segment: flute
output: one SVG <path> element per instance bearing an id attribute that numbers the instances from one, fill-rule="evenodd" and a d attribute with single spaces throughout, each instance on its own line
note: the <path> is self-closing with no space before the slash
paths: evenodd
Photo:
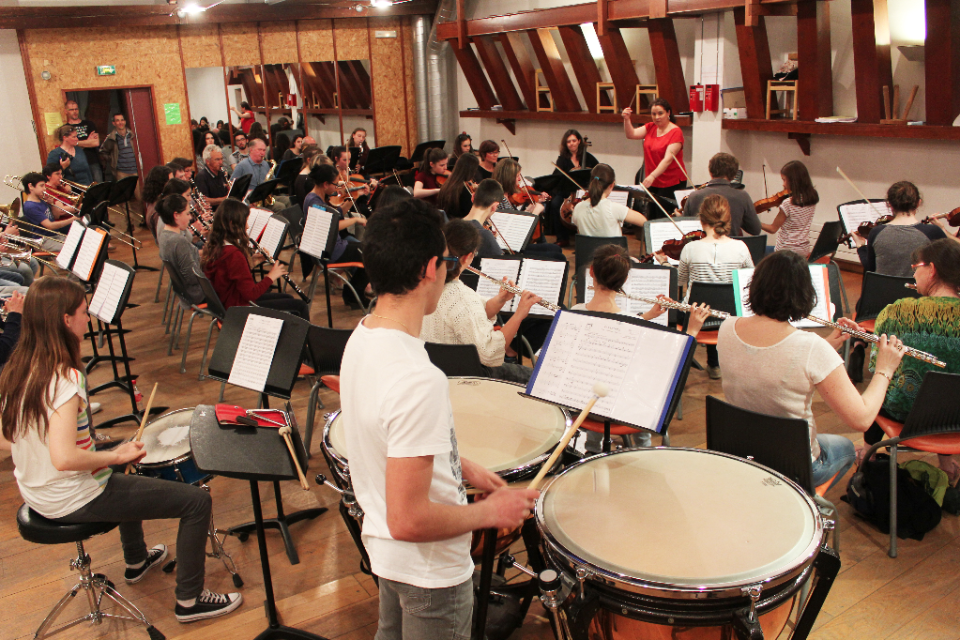
<path id="1" fill-rule="evenodd" d="M 310 303 L 310 297 L 290 278 L 289 274 L 285 274 L 282 276 L 304 302 Z M 257 241 L 251 237 L 250 241 L 259 253 L 264 256 L 271 266 L 275 264 L 276 260 L 271 255 L 267 253 Z"/>
<path id="2" fill-rule="evenodd" d="M 839 324 L 810 315 L 806 315 L 806 319 L 822 325 L 830 327 L 851 335 L 867 342 L 878 343 L 880 339 L 877 335 L 866 331 L 850 329 Z M 905 355 L 915 358 L 941 368 L 946 368 L 946 363 L 938 359 L 933 355 L 908 346 L 904 344 L 903 349 Z"/>
<path id="3" fill-rule="evenodd" d="M 659 304 L 661 308 L 689 312 L 692 310 L 692 305 L 686 303 L 678 302 L 666 299 L 651 298 L 629 294 L 622 290 L 618 290 L 617 294 L 622 295 L 627 298 L 653 305 Z M 730 313 L 718 310 L 707 309 L 708 313 L 713 317 L 720 319 L 726 319 L 730 317 Z M 589 288 L 595 290 L 595 286 Z"/>
<path id="4" fill-rule="evenodd" d="M 914 283 L 904 283 L 905 288 L 912 289 L 910 290 L 918 291 L 917 285 Z"/>
<path id="5" fill-rule="evenodd" d="M 481 271 L 470 266 L 465 266 L 466 270 L 483 277 L 497 284 L 499 287 L 516 295 L 521 295 L 524 291 L 517 287 L 513 286 L 486 274 Z M 556 304 L 543 300 L 536 303 L 554 312 L 561 310 L 563 308 Z"/>

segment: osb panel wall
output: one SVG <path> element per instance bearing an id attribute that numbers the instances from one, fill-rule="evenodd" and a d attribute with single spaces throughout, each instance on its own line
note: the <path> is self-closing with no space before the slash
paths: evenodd
<path id="1" fill-rule="evenodd" d="M 34 87 L 41 119 L 36 126 L 43 126 L 42 119 L 47 112 L 63 112 L 63 91 L 70 90 L 152 85 L 158 130 L 164 159 L 169 160 L 177 156 L 192 157 L 191 140 L 186 110 L 186 90 L 181 67 L 176 26 L 131 30 L 126 28 L 101 26 L 96 29 L 84 32 L 81 44 L 74 38 L 64 38 L 64 32 L 56 29 L 24 30 L 32 74 L 28 80 Z M 163 104 L 180 103 L 183 124 L 166 125 Z M 96 75 L 97 64 L 113 64 L 118 75 L 101 77 Z M 59 143 L 52 136 L 46 136 L 44 155 Z M 54 75 L 51 81 L 43 81 L 39 75 L 45 68 Z"/>
<path id="2" fill-rule="evenodd" d="M 221 25 L 223 45 L 226 66 L 234 66 L 258 65 L 261 63 L 257 27 L 257 23 L 227 23 Z"/>
<path id="3" fill-rule="evenodd" d="M 398 38 L 374 38 L 372 32 L 370 45 L 373 94 L 375 98 L 375 114 L 376 142 L 377 146 L 400 145 L 406 148 L 409 143 L 407 133 L 407 113 L 410 109 L 405 109 L 405 83 L 397 81 L 404 76 L 402 42 L 400 38 L 400 19 L 395 17 L 370 19 L 369 30 L 393 30 L 398 32 Z M 339 54 L 340 32 L 338 20 L 337 40 Z"/>
<path id="4" fill-rule="evenodd" d="M 333 38 L 333 27 L 332 20 L 303 20 L 299 22 L 300 42 L 300 52 L 304 62 L 325 61 L 334 61 Z"/>
<path id="5" fill-rule="evenodd" d="M 193 26 L 180 26 L 181 43 L 183 52 L 184 66 L 187 68 L 222 67 L 222 62 L 217 25 L 195 25 Z"/>
<path id="6" fill-rule="evenodd" d="M 295 22 L 263 22 L 261 28 L 264 60 L 265 64 L 298 63 L 298 58 Z"/>
<path id="7" fill-rule="evenodd" d="M 370 50 L 368 38 L 367 19 L 363 18 L 349 18 L 335 20 L 335 32 L 337 60 L 359 60 L 370 59 Z"/>

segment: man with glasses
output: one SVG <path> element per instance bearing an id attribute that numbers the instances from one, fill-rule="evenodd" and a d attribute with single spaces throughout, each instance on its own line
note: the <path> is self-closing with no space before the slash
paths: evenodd
<path id="1" fill-rule="evenodd" d="M 365 265 L 378 296 L 377 309 L 358 324 L 346 346 L 341 371 L 341 401 L 351 459 L 351 476 L 358 501 L 364 512 L 362 538 L 374 574 L 378 576 L 380 597 L 378 639 L 470 637 L 473 604 L 471 532 L 482 528 L 518 527 L 529 514 L 538 491 L 509 489 L 499 477 L 477 464 L 459 457 L 447 378 L 430 361 L 419 335 L 424 316 L 434 311 L 443 289 L 447 268 L 459 259 L 448 255 L 438 212 L 425 203 L 406 199 L 379 211 L 370 219 L 362 245 Z M 488 495 L 468 506 L 463 480 Z"/>

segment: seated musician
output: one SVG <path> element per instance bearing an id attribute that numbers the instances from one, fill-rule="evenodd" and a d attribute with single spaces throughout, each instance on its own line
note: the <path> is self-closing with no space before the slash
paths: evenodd
<path id="1" fill-rule="evenodd" d="M 168 550 L 162 543 L 147 549 L 141 520 L 178 519 L 175 616 L 182 624 L 215 617 L 236 610 L 242 603 L 241 593 L 217 593 L 204 589 L 205 553 L 212 506 L 210 494 L 195 485 L 112 471 L 110 467 L 138 461 L 147 453 L 142 442 L 127 442 L 107 451 L 99 451 L 91 438 L 80 345 L 89 322 L 83 286 L 67 278 L 49 276 L 37 280 L 24 301 L 21 337 L 0 377 L 0 409 L 3 427 L 0 448 L 11 450 L 19 490 L 26 505 L 42 516 L 61 523 L 118 522 L 125 564 L 124 579 L 129 583 L 137 583 L 166 559 Z"/>
<path id="2" fill-rule="evenodd" d="M 252 302 L 259 306 L 289 312 L 309 321 L 309 312 L 305 302 L 286 293 L 270 292 L 270 288 L 287 272 L 286 266 L 277 261 L 259 282 L 254 281 L 250 263 L 253 258 L 249 250 L 250 239 L 245 230 L 250 207 L 236 200 L 228 199 L 221 204 L 214 216 L 212 227 L 201 255 L 201 264 L 205 275 L 210 281 L 224 307 L 247 306 Z"/>
<path id="3" fill-rule="evenodd" d="M 801 320 L 814 309 L 816 298 L 807 261 L 792 250 L 771 253 L 756 266 L 749 288 L 749 303 L 755 315 L 741 318 L 731 316 L 720 327 L 717 347 L 724 370 L 723 391 L 728 402 L 745 409 L 779 417 L 805 419 L 809 424 L 814 485 L 819 486 L 833 479 L 831 486 L 839 481 L 855 461 L 854 444 L 844 436 L 818 433 L 811 405 L 815 390 L 848 428 L 861 432 L 866 431 L 874 421 L 903 355 L 903 342 L 895 336 L 881 336 L 875 374 L 862 395 L 849 379 L 837 350 L 849 336 L 836 330 L 825 339 L 815 334 L 794 328 L 789 321 Z M 850 328 L 857 327 L 852 321 L 841 318 L 838 323 Z"/>
<path id="4" fill-rule="evenodd" d="M 350 474 L 358 502 L 364 513 L 362 539 L 379 585 L 379 638 L 467 638 L 471 636 L 474 564 L 470 557 L 470 533 L 476 529 L 518 527 L 529 514 L 538 491 L 506 489 L 503 480 L 480 465 L 459 456 L 447 379 L 429 360 L 420 334 L 423 316 L 433 312 L 442 293 L 449 262 L 439 215 L 428 205 L 412 198 L 376 212 L 366 230 L 362 248 L 372 283 L 379 295 L 376 312 L 363 318 L 348 340 L 341 368 L 341 401 L 350 460 Z M 468 505 L 463 482 L 488 493 L 485 498 Z"/>
<path id="5" fill-rule="evenodd" d="M 542 298 L 528 291 L 524 291 L 511 318 L 498 331 L 494 327 L 494 320 L 505 304 L 513 300 L 514 294 L 502 288 L 496 297 L 486 300 L 460 280 L 460 276 L 472 262 L 480 245 L 480 235 L 475 226 L 466 220 L 452 220 L 445 226 L 444 231 L 449 252 L 459 257 L 459 263 L 447 268 L 444 289 L 434 312 L 424 317 L 420 336 L 424 341 L 445 344 L 471 344 L 476 346 L 486 377 L 527 384 L 532 374 L 532 369 L 516 364 L 504 362 L 506 350 L 515 337 L 522 321 L 528 316 L 530 308 Z"/>
<path id="6" fill-rule="evenodd" d="M 203 195 L 211 211 L 215 211 L 221 202 L 226 199 L 229 192 L 226 174 L 223 170 L 224 157 L 221 148 L 214 143 L 205 147 L 202 151 L 202 162 L 199 167 L 195 180 L 196 187 Z"/>
<path id="7" fill-rule="evenodd" d="M 3 303 L 3 308 L 6 314 L 6 318 L 2 323 L 2 333 L 0 333 L 0 367 L 4 366 L 8 361 L 19 339 L 20 334 L 24 301 L 24 295 L 18 292 L 13 292 Z"/>
<path id="8" fill-rule="evenodd" d="M 201 272 L 200 255 L 191 235 L 192 214 L 187 200 L 181 195 L 173 194 L 162 198 L 157 204 L 157 210 L 164 227 L 158 237 L 159 255 L 162 260 L 171 264 L 177 271 L 186 288 L 187 303 L 198 304 L 204 302 L 204 295 L 195 275 Z M 192 234 L 199 235 L 199 231 L 193 230 Z"/>
<path id="9" fill-rule="evenodd" d="M 453 171 L 455 164 L 463 154 L 475 155 L 472 145 L 472 137 L 464 131 L 457 135 L 454 141 L 453 150 L 448 159 L 447 167 L 448 171 Z"/>
<path id="10" fill-rule="evenodd" d="M 370 195 L 379 182 L 372 178 L 368 180 L 364 179 L 357 180 L 352 178 L 349 166 L 351 157 L 350 153 L 344 146 L 336 146 L 329 149 L 327 154 L 333 162 L 337 172 L 336 186 L 340 189 L 345 200 L 342 206 L 346 212 L 352 209 L 355 202 L 358 213 L 368 216 L 370 215 L 369 202 Z M 359 181 L 362 184 L 354 184 Z"/>
<path id="11" fill-rule="evenodd" d="M 441 148 L 432 148 L 427 150 L 422 161 L 420 170 L 416 173 L 413 191 L 414 197 L 420 198 L 436 206 L 441 186 L 437 180 L 439 176 L 449 176 L 450 172 L 446 169 L 447 161 L 447 153 Z"/>
<path id="12" fill-rule="evenodd" d="M 682 216 L 697 216 L 704 199 L 712 195 L 720 195 L 727 200 L 731 212 L 730 235 L 737 236 L 746 234 L 757 235 L 761 233 L 761 225 L 753 200 L 741 185 L 731 183 L 736 178 L 739 168 L 738 160 L 732 155 L 727 153 L 717 153 L 709 160 L 708 169 L 711 179 L 703 185 L 690 194 L 683 206 Z"/>
<path id="13" fill-rule="evenodd" d="M 552 222 L 557 238 L 557 244 L 563 247 L 569 246 L 570 230 L 563 222 L 561 212 L 562 205 L 568 196 L 575 192 L 576 186 L 564 174 L 583 169 L 591 169 L 598 164 L 598 160 L 587 151 L 588 143 L 578 131 L 573 128 L 564 133 L 559 145 L 560 149 L 553 174 L 559 178 L 556 188 L 550 194 L 552 198 L 547 206 L 549 218 Z"/>
<path id="14" fill-rule="evenodd" d="M 494 140 L 484 140 L 480 145 L 478 151 L 478 157 L 480 161 L 474 180 L 477 182 L 493 177 L 493 172 L 499 160 L 500 147 Z"/>
<path id="15" fill-rule="evenodd" d="M 922 246 L 914 250 L 911 261 L 920 298 L 903 298 L 885 308 L 877 317 L 875 327 L 877 333 L 896 334 L 912 347 L 933 355 L 946 363 L 946 368 L 941 370 L 933 365 L 912 357 L 904 358 L 894 373 L 884 399 L 881 414 L 900 422 L 906 420 L 913 406 L 922 381 L 926 373 L 934 370 L 960 374 L 960 283 L 960 245 L 947 237 Z M 954 456 L 939 456 L 939 467 L 947 472 L 951 486 L 960 481 L 960 468 Z M 879 426 L 875 424 L 863 435 L 866 445 L 872 445 L 885 437 Z M 875 346 L 870 368 L 879 368 L 877 350 Z"/>
<path id="16" fill-rule="evenodd" d="M 476 155 L 468 152 L 460 156 L 455 164 L 449 177 L 440 188 L 437 197 L 437 207 L 445 213 L 448 219 L 464 218 L 471 211 L 473 196 L 471 189 L 476 187 L 474 180 L 480 162 Z"/>
<path id="17" fill-rule="evenodd" d="M 43 171 L 43 175 L 46 180 L 46 192 L 50 199 L 56 199 L 57 205 L 51 208 L 55 219 L 63 219 L 79 213 L 71 200 L 68 196 L 72 195 L 72 189 L 67 184 L 63 182 L 63 173 L 62 169 L 58 163 L 51 163 L 44 166 Z"/>
<path id="18" fill-rule="evenodd" d="M 22 210 L 22 215 L 25 221 L 32 225 L 27 229 L 20 230 L 23 234 L 41 238 L 42 242 L 42 250 L 57 254 L 63 246 L 62 233 L 58 231 L 72 224 L 73 218 L 69 217 L 59 220 L 55 220 L 50 207 L 44 200 L 46 181 L 41 173 L 31 172 L 22 177 L 21 181 L 26 195 Z"/>
<path id="19" fill-rule="evenodd" d="M 572 221 L 576 225 L 579 234 L 595 237 L 618 237 L 622 235 L 621 224 L 627 222 L 641 227 L 648 221 L 644 215 L 621 204 L 610 201 L 609 196 L 612 192 L 616 182 L 616 175 L 611 166 L 600 163 L 593 168 L 587 189 L 589 198 L 578 203 L 572 210 Z M 566 212 L 562 208 L 561 215 Z"/>
<path id="20" fill-rule="evenodd" d="M 481 242 L 476 254 L 480 257 L 497 257 L 506 253 L 497 242 L 494 233 L 496 233 L 490 218 L 501 206 L 504 193 L 501 184 L 493 179 L 484 179 L 476 188 L 471 208 L 464 219 L 476 226 L 481 236 Z M 512 251 L 536 258 L 540 257 L 559 258 L 563 257 L 562 249 L 555 243 L 544 243 L 536 244 L 530 243 L 523 251 L 519 251 L 520 247 L 511 247 Z"/>
<path id="21" fill-rule="evenodd" d="M 544 211 L 544 203 L 548 196 L 544 194 L 535 195 L 531 194 L 527 197 L 529 190 L 524 190 L 525 184 L 524 179 L 521 173 L 521 167 L 519 163 L 511 158 L 503 158 L 497 162 L 492 178 L 499 182 L 504 191 L 504 197 L 501 204 L 504 209 L 515 209 L 538 215 Z"/>

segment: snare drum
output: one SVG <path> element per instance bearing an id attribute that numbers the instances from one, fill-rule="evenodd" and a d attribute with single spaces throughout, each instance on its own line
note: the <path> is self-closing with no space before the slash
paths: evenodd
<path id="1" fill-rule="evenodd" d="M 766 467 L 725 454 L 697 449 L 662 448 L 630 450 L 591 457 L 564 470 L 544 489 L 535 510 L 549 564 L 561 573 L 564 610 L 574 638 L 681 638 L 718 640 L 737 637 L 732 624 L 737 612 L 755 606 L 765 638 L 776 638 L 784 627 L 824 539 L 824 526 L 816 505 L 798 485 Z"/>
<path id="2" fill-rule="evenodd" d="M 192 484 L 198 484 L 207 481 L 211 476 L 200 471 L 193 458 L 190 446 L 189 433 L 194 408 L 185 408 L 170 412 L 158 418 L 144 428 L 142 439 L 147 455 L 135 466 L 139 475 Z"/>

